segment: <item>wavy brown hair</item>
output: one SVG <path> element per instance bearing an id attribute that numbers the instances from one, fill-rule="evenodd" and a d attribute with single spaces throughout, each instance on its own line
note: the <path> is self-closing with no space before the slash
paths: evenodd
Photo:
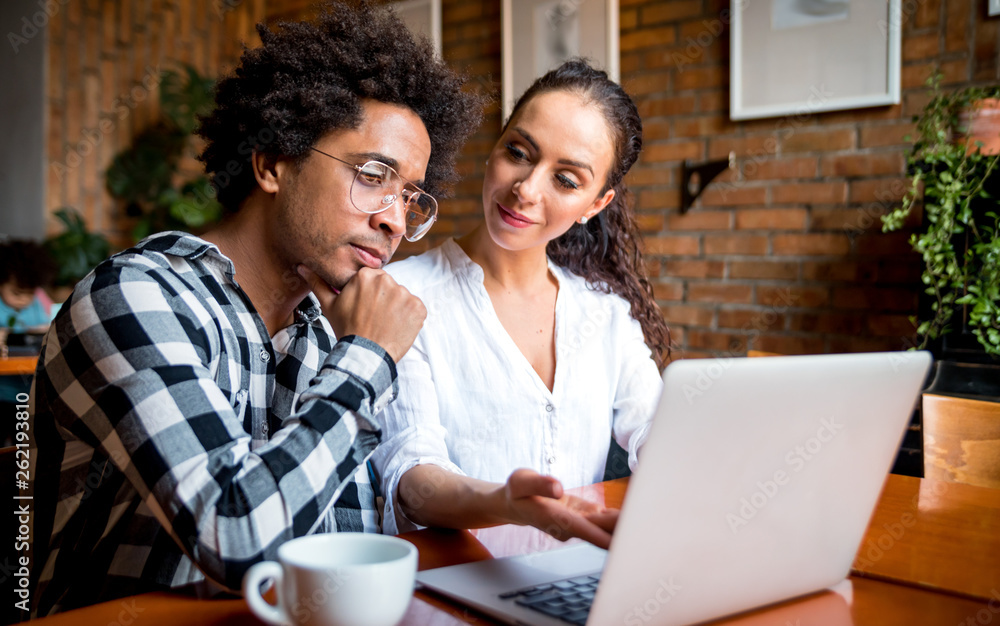
<path id="1" fill-rule="evenodd" d="M 548 92 L 567 91 L 581 96 L 588 103 L 600 108 L 612 135 L 615 154 L 602 194 L 609 189 L 615 189 L 615 197 L 599 214 L 585 224 L 576 223 L 563 235 L 547 244 L 547 255 L 557 264 L 584 278 L 592 289 L 621 296 L 630 303 L 632 317 L 640 323 L 647 344 L 661 370 L 666 365 L 670 352 L 670 333 L 660 309 L 655 301 L 642 256 L 638 246 L 639 234 L 634 214 L 633 198 L 623 179 L 638 157 L 642 147 L 642 123 L 635 104 L 625 91 L 604 72 L 592 67 L 583 59 L 572 59 L 536 80 L 515 103 L 503 131 L 517 115 L 520 109 L 534 97 Z"/>

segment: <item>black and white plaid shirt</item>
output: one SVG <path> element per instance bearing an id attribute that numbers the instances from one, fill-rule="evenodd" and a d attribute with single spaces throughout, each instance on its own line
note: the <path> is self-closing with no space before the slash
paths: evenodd
<path id="1" fill-rule="evenodd" d="M 355 336 L 334 343 L 332 330 L 312 294 L 296 310 L 296 322 L 269 339 L 266 326 L 236 282 L 233 264 L 213 245 L 184 233 L 163 233 L 107 260 L 80 284 L 55 321 L 43 347 L 32 395 L 33 617 L 149 590 L 190 587 L 201 593 L 239 589 L 244 572 L 256 561 L 275 558 L 277 546 L 290 538 L 316 532 L 379 531 L 374 497 L 364 464 L 382 435 L 374 416 L 396 396 L 397 388 L 394 362 L 377 344 Z"/>

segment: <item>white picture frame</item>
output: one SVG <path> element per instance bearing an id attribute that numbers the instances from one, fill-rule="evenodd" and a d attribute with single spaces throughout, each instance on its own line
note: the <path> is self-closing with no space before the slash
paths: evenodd
<path id="1" fill-rule="evenodd" d="M 604 70 L 616 82 L 620 81 L 619 48 L 619 19 L 618 0 L 502 0 L 502 123 L 506 121 L 516 100 L 534 80 L 570 57 L 579 56 L 587 58 L 597 67 Z"/>
<path id="2" fill-rule="evenodd" d="M 403 0 L 392 4 L 397 14 L 414 34 L 425 35 L 431 40 L 438 57 L 442 58 L 442 17 L 441 0 Z"/>
<path id="3" fill-rule="evenodd" d="M 733 120 L 743 120 L 897 104 L 900 100 L 901 32 L 901 0 L 874 2 L 867 0 L 740 0 L 732 3 L 731 28 L 731 58 L 730 115 Z"/>
<path id="4" fill-rule="evenodd" d="M 988 15 L 993 16 L 1000 15 L 1000 0 L 988 0 Z"/>

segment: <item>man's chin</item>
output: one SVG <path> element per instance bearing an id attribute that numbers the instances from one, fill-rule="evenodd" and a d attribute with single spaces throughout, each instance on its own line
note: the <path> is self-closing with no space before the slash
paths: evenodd
<path id="1" fill-rule="evenodd" d="M 356 272 L 346 278 L 342 278 L 328 283 L 330 287 L 335 293 L 339 295 L 356 273 Z"/>
<path id="2" fill-rule="evenodd" d="M 344 287 L 357 272 L 357 269 L 336 271 L 330 271 L 328 268 L 318 267 L 313 270 L 320 279 L 332 290 L 338 294 L 342 291 Z"/>

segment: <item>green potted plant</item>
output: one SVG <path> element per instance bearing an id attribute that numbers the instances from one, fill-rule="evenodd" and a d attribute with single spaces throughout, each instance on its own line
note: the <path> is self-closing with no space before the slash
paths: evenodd
<path id="1" fill-rule="evenodd" d="M 152 233 L 167 229 L 197 230 L 219 219 L 222 211 L 207 177 L 202 175 L 183 181 L 180 169 L 185 153 L 191 148 L 192 136 L 198 125 L 198 118 L 211 112 L 214 102 L 215 80 L 201 76 L 195 68 L 186 65 L 183 73 L 171 70 L 163 72 L 160 88 L 160 108 L 165 118 L 136 136 L 132 146 L 116 155 L 106 173 L 106 186 L 111 195 L 124 203 L 127 214 L 138 219 L 132 233 L 134 239 L 139 240 Z"/>
<path id="2" fill-rule="evenodd" d="M 1000 354 L 1000 220 L 993 196 L 1000 191 L 1000 178 L 997 174 L 1000 146 L 991 147 L 1000 136 L 1000 128 L 988 122 L 996 112 L 996 103 L 989 101 L 1000 95 L 1000 87 L 971 87 L 948 93 L 941 91 L 939 73 L 928 80 L 932 98 L 916 118 L 917 136 L 907 160 L 911 185 L 900 206 L 883 217 L 883 231 L 892 231 L 904 227 L 913 211 L 922 205 L 923 225 L 909 238 L 913 249 L 922 256 L 924 267 L 921 278 L 930 304 L 917 321 L 917 332 L 921 339 L 920 348 L 940 339 L 960 325 L 973 335 L 991 362 L 997 362 Z M 976 136 L 985 127 L 986 136 Z"/>
<path id="3" fill-rule="evenodd" d="M 42 243 L 58 268 L 54 282 L 57 291 L 54 295 L 54 300 L 63 301 L 75 284 L 86 275 L 98 264 L 109 256 L 110 248 L 108 240 L 102 234 L 89 232 L 80 214 L 67 206 L 56 211 L 55 215 L 64 226 L 64 231 L 47 239 Z"/>

